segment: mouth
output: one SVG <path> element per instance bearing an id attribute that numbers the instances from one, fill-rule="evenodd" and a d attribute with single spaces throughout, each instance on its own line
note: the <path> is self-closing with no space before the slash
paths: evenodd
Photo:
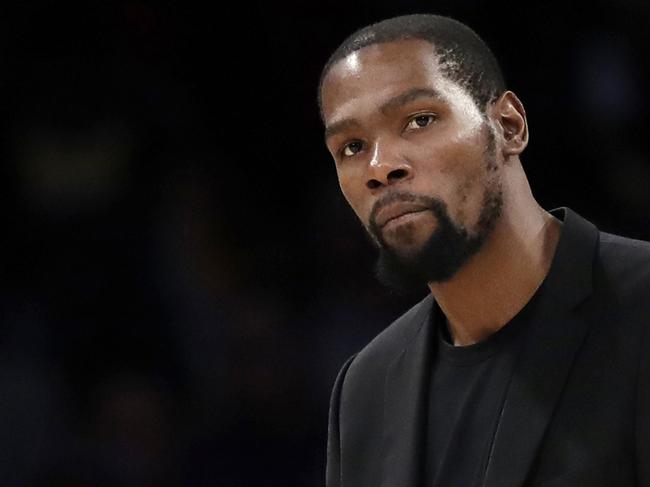
<path id="1" fill-rule="evenodd" d="M 379 228 L 383 228 L 390 223 L 394 221 L 409 219 L 409 215 L 418 214 L 429 210 L 424 206 L 412 203 L 397 203 L 392 205 L 387 206 L 379 211 L 376 218 L 376 222 Z"/>

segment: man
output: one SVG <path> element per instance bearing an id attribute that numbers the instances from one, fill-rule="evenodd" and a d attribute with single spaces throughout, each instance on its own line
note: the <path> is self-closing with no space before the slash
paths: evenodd
<path id="1" fill-rule="evenodd" d="M 378 275 L 385 283 L 401 287 L 427 283 L 430 293 L 345 364 L 335 383 L 330 409 L 327 487 L 512 486 L 650 486 L 650 244 L 603 233 L 568 208 L 546 213 L 534 200 L 520 160 L 529 138 L 525 109 L 516 95 L 505 87 L 499 66 L 484 42 L 469 28 L 453 20 L 433 15 L 413 15 L 386 20 L 356 32 L 335 51 L 323 71 L 318 93 L 327 146 L 333 156 L 342 192 L 379 249 Z"/>

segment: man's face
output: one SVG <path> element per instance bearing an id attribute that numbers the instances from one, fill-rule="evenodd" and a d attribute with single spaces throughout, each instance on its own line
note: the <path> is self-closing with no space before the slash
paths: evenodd
<path id="1" fill-rule="evenodd" d="M 433 45 L 423 40 L 402 40 L 364 47 L 332 66 L 322 85 L 322 108 L 326 131 L 326 143 L 335 161 L 340 185 L 347 200 L 382 252 L 380 257 L 390 266 L 404 266 L 406 272 L 429 281 L 448 280 L 482 244 L 495 224 L 501 208 L 500 163 L 490 125 L 467 91 L 442 74 Z"/>

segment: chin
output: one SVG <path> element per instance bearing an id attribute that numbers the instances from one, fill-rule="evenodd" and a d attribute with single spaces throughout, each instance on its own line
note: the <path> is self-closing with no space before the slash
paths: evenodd
<path id="1" fill-rule="evenodd" d="M 383 236 L 383 245 L 388 249 L 398 256 L 406 258 L 419 254 L 424 249 L 431 238 L 433 232 L 423 232 L 422 229 L 404 229 L 400 228 L 397 232 L 391 232 L 391 235 Z"/>
<path id="2" fill-rule="evenodd" d="M 417 258 L 422 252 L 425 246 L 425 242 L 416 244 L 416 243 L 407 245 L 403 244 L 395 245 L 387 244 L 384 248 L 390 252 L 394 255 L 399 259 L 405 261 L 410 261 Z"/>

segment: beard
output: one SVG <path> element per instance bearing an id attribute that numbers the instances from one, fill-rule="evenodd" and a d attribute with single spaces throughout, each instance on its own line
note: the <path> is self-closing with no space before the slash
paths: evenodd
<path id="1" fill-rule="evenodd" d="M 479 217 L 475 230 L 470 234 L 467 228 L 454 222 L 450 216 L 445 202 L 437 198 L 417 195 L 407 192 L 392 192 L 377 202 L 373 208 L 367 230 L 380 251 L 374 272 L 380 282 L 399 294 L 406 295 L 421 289 L 425 283 L 448 281 L 481 247 L 492 231 L 502 212 L 503 197 L 500 185 L 496 179 L 491 179 L 485 189 Z M 437 223 L 435 229 L 422 246 L 415 251 L 401 252 L 387 244 L 374 218 L 381 207 L 398 201 L 416 203 L 432 213 Z M 495 172 L 497 162 L 491 157 L 487 157 L 486 166 L 489 172 Z"/>

